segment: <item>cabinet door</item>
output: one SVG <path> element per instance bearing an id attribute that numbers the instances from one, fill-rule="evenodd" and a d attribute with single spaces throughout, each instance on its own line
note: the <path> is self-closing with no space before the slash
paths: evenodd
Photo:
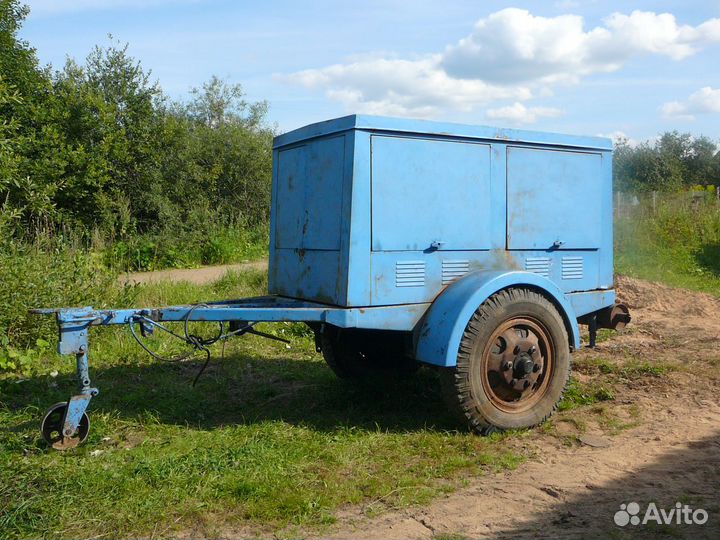
<path id="1" fill-rule="evenodd" d="M 529 250 L 564 249 L 596 249 L 600 247 L 601 235 L 602 155 L 598 153 L 562 151 L 511 147 L 507 151 L 507 249 Z"/>
<path id="2" fill-rule="evenodd" d="M 372 251 L 478 250 L 490 248 L 490 146 L 486 144 L 402 137 L 372 136 Z"/>
<path id="3" fill-rule="evenodd" d="M 276 219 L 276 248 L 316 250 L 339 250 L 340 245 L 342 214 L 342 199 L 344 176 L 345 136 L 334 137 L 318 139 L 293 148 L 281 150 L 278 154 L 277 163 L 277 195 L 275 203 Z"/>

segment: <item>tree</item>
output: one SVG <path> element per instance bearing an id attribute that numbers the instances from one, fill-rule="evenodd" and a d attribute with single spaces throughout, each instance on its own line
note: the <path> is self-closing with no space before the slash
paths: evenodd
<path id="1" fill-rule="evenodd" d="M 0 200 L 5 216 L 10 216 L 27 232 L 61 225 L 86 234 L 97 228 L 112 238 L 172 229 L 196 230 L 241 219 L 250 224 L 263 223 L 268 217 L 270 191 L 272 130 L 266 125 L 267 102 L 248 102 L 241 86 L 213 77 L 199 89 L 192 89 L 190 102 L 171 102 L 151 78 L 151 73 L 128 54 L 128 47 L 113 40 L 106 46 L 96 46 L 81 65 L 70 58 L 57 72 L 39 66 L 34 50 L 16 34 L 29 10 L 16 0 L 0 0 Z"/>
<path id="2" fill-rule="evenodd" d="M 27 7 L 14 0 L 0 0 L 0 74 L 4 88 L 4 96 L 0 103 L 0 122 L 5 132 L 12 134 L 11 142 L 6 142 L 0 156 L 0 194 L 6 211 L 13 209 L 25 218 L 25 222 L 51 219 L 55 212 L 53 201 L 54 185 L 52 181 L 53 167 L 47 168 L 46 156 L 52 156 L 53 152 L 46 152 L 46 147 L 55 143 L 46 137 L 48 127 L 44 121 L 51 97 L 51 87 L 48 72 L 39 68 L 35 50 L 25 41 L 18 38 L 18 31 L 29 11 Z"/>
<path id="3" fill-rule="evenodd" d="M 682 134 L 674 131 L 664 133 L 654 142 L 646 142 L 636 146 L 630 146 L 626 140 L 618 142 L 615 147 L 614 164 L 615 188 L 621 190 L 658 191 L 672 191 L 696 185 L 720 185 L 720 171 L 717 147 L 713 141 L 703 136 L 693 137 L 688 133 Z"/>
<path id="4" fill-rule="evenodd" d="M 690 148 L 690 154 L 687 159 L 687 182 L 693 185 L 704 185 L 713 184 L 717 185 L 720 178 L 720 172 L 716 168 L 717 147 L 712 140 L 704 136 L 696 137 L 691 143 Z"/>
<path id="5" fill-rule="evenodd" d="M 117 232 L 114 216 L 124 208 L 129 206 L 134 219 L 142 227 L 146 228 L 158 220 L 158 209 L 150 193 L 157 178 L 157 155 L 164 150 L 156 107 L 162 96 L 159 86 L 150 80 L 150 73 L 127 54 L 127 45 L 112 43 L 107 47 L 95 47 L 88 56 L 83 67 L 70 60 L 54 78 L 54 91 L 62 105 L 55 122 L 60 125 L 68 148 L 68 164 L 64 171 L 65 187 L 58 197 L 62 207 L 86 226 L 98 226 Z M 120 225 L 124 230 L 129 224 L 124 223 Z"/>
<path id="6" fill-rule="evenodd" d="M 199 88 L 192 88 L 191 93 L 192 98 L 187 107 L 187 111 L 190 117 L 211 128 L 217 128 L 228 123 L 234 124 L 250 130 L 254 130 L 262 127 L 268 110 L 268 105 L 266 101 L 248 103 L 244 98 L 245 94 L 241 84 L 230 84 L 213 75 L 210 80 Z"/>

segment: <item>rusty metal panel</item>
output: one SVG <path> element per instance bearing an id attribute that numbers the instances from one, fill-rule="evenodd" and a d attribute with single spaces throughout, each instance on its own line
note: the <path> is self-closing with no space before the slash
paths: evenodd
<path id="1" fill-rule="evenodd" d="M 272 293 L 346 306 L 347 274 L 341 250 L 348 227 L 345 218 L 345 194 L 348 175 L 347 134 L 337 134 L 330 137 L 319 138 L 289 147 L 276 150 L 274 169 L 272 235 L 269 275 L 269 289 Z"/>
<path id="2" fill-rule="evenodd" d="M 603 193 L 602 158 L 601 153 L 563 151 L 546 149 L 511 147 L 507 151 L 507 249 L 598 249 L 601 245 L 602 220 L 600 203 Z"/>
<path id="3" fill-rule="evenodd" d="M 302 145 L 282 150 L 278 153 L 277 198 L 275 202 L 276 222 L 275 240 L 277 248 L 332 250 L 340 249 L 341 222 L 342 216 L 342 196 L 345 148 L 345 136 L 340 136 L 312 141 Z"/>
<path id="4" fill-rule="evenodd" d="M 490 145 L 457 141 L 403 137 L 372 136 L 372 251 L 417 251 L 490 249 Z"/>

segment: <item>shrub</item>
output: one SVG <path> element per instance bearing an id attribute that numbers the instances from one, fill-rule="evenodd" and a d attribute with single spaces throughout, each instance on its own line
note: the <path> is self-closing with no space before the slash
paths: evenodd
<path id="1" fill-rule="evenodd" d="M 13 243 L 0 246 L 0 338 L 6 353 L 9 347 L 19 350 L 37 345 L 39 339 L 48 340 L 53 339 L 56 332 L 56 324 L 52 317 L 32 315 L 28 311 L 33 308 L 41 308 L 92 305 L 100 308 L 129 301 L 133 293 L 132 289 L 122 287 L 117 283 L 116 274 L 104 267 L 99 257 L 80 248 L 73 247 L 58 241 L 45 240 L 31 244 Z"/>

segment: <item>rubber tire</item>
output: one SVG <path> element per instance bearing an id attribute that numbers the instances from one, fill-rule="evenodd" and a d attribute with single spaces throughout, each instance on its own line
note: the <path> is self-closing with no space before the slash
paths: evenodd
<path id="1" fill-rule="evenodd" d="M 343 329 L 330 325 L 326 325 L 320 332 L 320 347 L 326 363 L 339 378 L 347 380 L 357 380 L 380 376 L 386 376 L 394 378 L 407 378 L 416 372 L 420 364 L 405 354 L 404 337 L 402 333 L 389 331 L 356 329 Z"/>
<path id="2" fill-rule="evenodd" d="M 476 311 L 467 325 L 462 337 L 455 367 L 441 369 L 440 378 L 444 397 L 451 411 L 462 421 L 466 422 L 471 430 L 482 435 L 502 430 L 533 427 L 547 420 L 556 410 L 568 383 L 571 369 L 571 356 L 567 331 L 562 317 L 554 305 L 545 297 L 534 290 L 522 288 L 511 288 L 499 292 L 487 299 Z M 527 411 L 512 413 L 498 409 L 482 390 L 476 396 L 471 379 L 480 375 L 480 365 L 485 344 L 497 327 L 509 319 L 529 315 L 542 322 L 547 330 L 555 352 L 555 364 L 546 393 L 537 404 Z M 474 386 L 482 389 L 482 383 Z"/>

